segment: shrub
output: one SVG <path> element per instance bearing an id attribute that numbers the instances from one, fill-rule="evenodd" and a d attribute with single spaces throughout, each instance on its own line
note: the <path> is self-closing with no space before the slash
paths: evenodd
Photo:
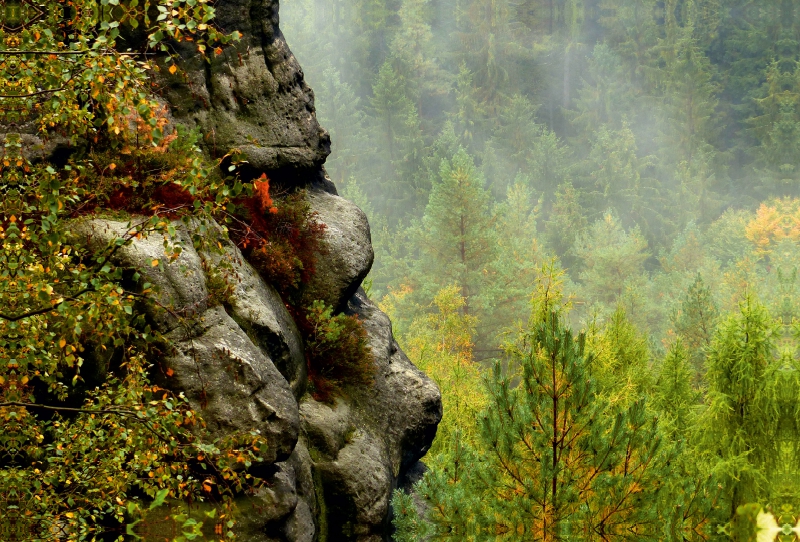
<path id="1" fill-rule="evenodd" d="M 325 225 L 317 221 L 305 197 L 305 191 L 301 190 L 273 198 L 270 194 L 269 180 L 265 174 L 253 182 L 251 195 L 237 199 L 238 209 L 228 225 L 231 238 L 242 251 L 249 262 L 277 289 L 284 299 L 294 304 L 300 301 L 303 284 L 308 283 L 314 273 L 317 255 L 325 252 L 323 236 Z"/>
<path id="2" fill-rule="evenodd" d="M 330 401 L 334 396 L 342 394 L 345 386 L 368 386 L 373 383 L 375 371 L 374 358 L 368 344 L 366 332 L 357 316 L 341 314 L 333 315 L 333 308 L 320 301 L 314 301 L 299 320 L 300 328 L 305 340 L 309 379 L 313 387 L 312 396 L 319 401 Z"/>

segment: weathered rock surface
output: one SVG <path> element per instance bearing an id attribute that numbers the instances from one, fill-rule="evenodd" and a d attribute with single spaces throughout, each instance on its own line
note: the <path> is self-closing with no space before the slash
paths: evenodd
<path id="1" fill-rule="evenodd" d="M 379 541 L 388 536 L 391 492 L 429 448 L 442 413 L 440 395 L 436 386 L 408 360 L 393 338 L 390 320 L 359 290 L 346 302 L 346 313 L 357 314 L 367 332 L 376 367 L 375 383 L 367 388 L 353 389 L 332 404 L 320 403 L 304 393 L 307 379 L 301 334 L 276 291 L 246 262 L 237 248 L 212 224 L 208 231 L 222 247 L 219 251 L 196 251 L 192 245 L 190 231 L 195 224 L 174 223 L 183 249 L 177 261 L 166 263 L 162 236 L 146 236 L 118 249 L 112 258 L 114 264 L 137 270 L 157 288 L 157 305 L 147 311 L 171 345 L 155 377 L 160 385 L 185 393 L 215 435 L 222 436 L 235 431 L 259 430 L 269 443 L 255 472 L 269 480 L 269 486 L 239 502 L 242 513 L 239 529 L 242 540 L 307 542 L 332 540 Z M 312 195 L 329 231 L 369 227 L 351 205 L 335 195 Z M 126 223 L 102 219 L 85 219 L 74 222 L 72 232 L 98 252 L 128 231 Z M 372 258 L 368 232 L 341 234 L 326 257 L 350 254 L 365 270 Z M 336 286 L 336 296 L 359 287 L 361 272 L 327 262 L 324 267 Z M 163 265 L 152 267 L 152 259 L 161 259 Z"/>
<path id="2" fill-rule="evenodd" d="M 213 58 L 209 67 L 191 47 L 184 52 L 183 71 L 173 76 L 164 73 L 165 97 L 170 103 L 174 117 L 180 122 L 200 128 L 206 148 L 219 156 L 235 148 L 239 149 L 255 171 L 290 169 L 318 169 L 330 152 L 330 137 L 319 125 L 315 116 L 313 93 L 304 81 L 301 68 L 289 49 L 278 25 L 278 0 L 224 0 L 215 4 L 217 24 L 227 32 L 238 31 L 243 35 L 237 44 L 225 47 L 222 54 Z"/>
<path id="3" fill-rule="evenodd" d="M 361 282 L 368 274 L 374 259 L 367 216 L 354 203 L 316 187 L 308 191 L 308 200 L 312 209 L 318 216 L 320 221 L 326 225 L 325 238 L 328 253 L 318 259 L 315 276 L 307 287 L 307 296 L 311 299 L 322 299 L 328 304 L 341 309 L 355 293 Z"/>
<path id="4" fill-rule="evenodd" d="M 174 75 L 162 69 L 161 82 L 171 121 L 199 128 L 207 151 L 219 157 L 237 148 L 248 162 L 243 174 L 255 176 L 266 173 L 280 185 L 308 188 L 308 199 L 319 220 L 325 224 L 328 249 L 318 260 L 316 277 L 306 286 L 307 298 L 321 299 L 345 312 L 358 315 L 367 332 L 376 365 L 374 385 L 350 390 L 333 404 L 321 404 L 306 394 L 307 374 L 302 338 L 283 301 L 266 278 L 259 275 L 214 224 L 206 230 L 211 244 L 222 243 L 222 252 L 194 250 L 191 240 L 196 223 L 176 226 L 183 251 L 177 261 L 165 264 L 162 236 L 145 237 L 117 250 L 113 263 L 139 271 L 156 289 L 160 309 L 147 308 L 149 317 L 172 342 L 156 376 L 160 385 L 184 392 L 217 436 L 240 430 L 257 430 L 267 437 L 269 448 L 253 471 L 269 482 L 260 492 L 240 499 L 239 539 L 252 542 L 380 541 L 389 539 L 390 495 L 414 471 L 433 440 L 442 411 L 439 389 L 409 361 L 393 339 L 390 320 L 359 289 L 373 262 L 368 219 L 355 205 L 337 196 L 322 167 L 331 145 L 327 134 L 315 120 L 313 94 L 278 28 L 278 0 L 221 0 L 215 4 L 218 24 L 226 31 L 240 30 L 243 39 L 207 64 L 190 49 L 181 50 L 181 71 Z M 126 232 L 125 223 L 99 219 L 75 221 L 72 233 L 98 251 Z M 162 266 L 151 267 L 152 259 L 162 260 Z"/>

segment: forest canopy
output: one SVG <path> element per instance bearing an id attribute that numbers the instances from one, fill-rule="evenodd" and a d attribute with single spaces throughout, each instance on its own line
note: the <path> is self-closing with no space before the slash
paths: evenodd
<path id="1" fill-rule="evenodd" d="M 416 490 L 428 505 L 419 509 L 405 493 L 396 496 L 400 537 L 449 532 L 468 539 L 495 540 L 516 533 L 526 539 L 673 540 L 752 539 L 760 524 L 763 540 L 793 539 L 800 508 L 797 480 L 800 416 L 798 412 L 798 257 L 800 253 L 800 4 L 785 0 L 297 0 L 281 5 L 281 26 L 315 93 L 317 114 L 333 140 L 326 170 L 343 195 L 357 202 L 369 216 L 377 260 L 367 281 L 368 291 L 392 317 L 401 345 L 442 387 L 446 415 L 427 461 L 431 469 Z M 626 466 L 596 459 L 606 449 L 610 458 L 625 439 L 642 472 L 632 479 Z M 513 424 L 539 418 L 546 411 L 549 420 L 566 420 L 565 429 L 531 434 Z M 560 383 L 585 381 L 557 408 L 542 412 L 542 399 L 560 397 Z M 603 422 L 588 430 L 580 420 L 595 408 Z M 564 487 L 547 494 L 539 484 L 544 477 Z M 463 479 L 459 469 L 474 467 L 477 475 Z M 546 367 L 555 380 L 535 377 Z M 553 452 L 573 437 L 574 447 Z"/>

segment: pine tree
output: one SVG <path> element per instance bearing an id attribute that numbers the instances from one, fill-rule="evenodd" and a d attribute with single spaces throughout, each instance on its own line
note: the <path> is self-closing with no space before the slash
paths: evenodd
<path id="1" fill-rule="evenodd" d="M 425 522 L 407 517 L 398 523 L 408 529 L 418 529 L 415 535 L 422 540 L 426 524 L 438 533 L 458 534 L 460 540 L 484 540 L 479 534 L 515 533 L 524 540 L 560 540 L 567 532 L 586 540 L 623 540 L 632 533 L 638 540 L 659 539 L 660 518 L 657 502 L 668 472 L 658 432 L 641 401 L 615 416 L 607 415 L 607 406 L 595 392 L 589 370 L 593 363 L 583 336 L 573 337 L 555 306 L 551 312 L 545 319 L 536 321 L 505 349 L 513 367 L 520 367 L 520 374 L 508 374 L 498 362 L 488 383 L 489 406 L 479 418 L 480 437 L 478 450 L 458 444 L 453 453 L 452 469 L 429 472 L 417 488 L 430 505 Z"/>
<path id="2" fill-rule="evenodd" d="M 777 420 L 774 381 L 774 342 L 776 327 L 766 308 L 749 293 L 740 305 L 739 310 L 721 323 L 715 335 L 708 353 L 707 392 L 707 409 L 703 417 L 703 434 L 702 443 L 710 469 L 716 474 L 724 488 L 724 503 L 721 508 L 727 519 L 732 518 L 740 505 L 769 498 L 774 459 L 779 458 L 776 440 Z"/>

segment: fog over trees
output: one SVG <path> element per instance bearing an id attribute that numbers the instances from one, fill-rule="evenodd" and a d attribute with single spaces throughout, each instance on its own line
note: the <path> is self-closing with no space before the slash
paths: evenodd
<path id="1" fill-rule="evenodd" d="M 431 470 L 417 490 L 431 506 L 421 512 L 404 493 L 396 496 L 398 539 L 418 540 L 422 532 L 451 532 L 466 540 L 490 540 L 509 532 L 531 540 L 748 540 L 760 524 L 770 541 L 800 518 L 799 296 L 797 270 L 800 253 L 800 2 L 777 0 L 289 0 L 281 5 L 281 26 L 316 95 L 317 115 L 333 140 L 326 170 L 342 194 L 360 205 L 370 218 L 377 260 L 367 281 L 369 293 L 390 314 L 404 350 L 442 387 L 446 415 L 427 463 Z"/>

